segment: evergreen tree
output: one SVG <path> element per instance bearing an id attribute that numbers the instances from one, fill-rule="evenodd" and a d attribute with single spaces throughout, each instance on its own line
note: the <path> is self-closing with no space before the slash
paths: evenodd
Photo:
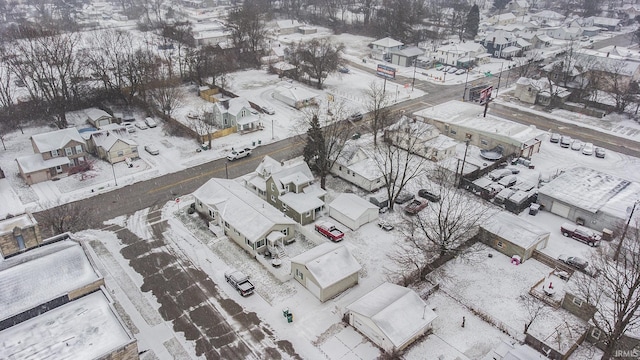
<path id="1" fill-rule="evenodd" d="M 474 4 L 469 11 L 467 15 L 464 29 L 464 33 L 463 37 L 466 39 L 473 40 L 478 33 L 480 17 L 478 4 Z"/>
<path id="2" fill-rule="evenodd" d="M 304 159 L 311 169 L 315 171 L 319 171 L 323 168 L 323 164 L 319 164 L 318 162 L 322 162 L 326 159 L 325 148 L 325 141 L 322 129 L 317 115 L 314 115 L 310 123 L 310 127 L 307 131 L 306 143 L 303 152 Z"/>
<path id="3" fill-rule="evenodd" d="M 493 7 L 498 10 L 503 10 L 510 1 L 511 0 L 494 0 L 493 3 Z"/>

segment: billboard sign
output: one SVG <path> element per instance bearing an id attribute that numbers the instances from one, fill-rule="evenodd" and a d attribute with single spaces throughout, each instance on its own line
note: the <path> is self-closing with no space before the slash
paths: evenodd
<path id="1" fill-rule="evenodd" d="M 381 64 L 377 64 L 377 75 L 391 79 L 395 79 L 396 71 L 396 69 L 392 67 Z"/>
<path id="2" fill-rule="evenodd" d="M 492 92 L 493 90 L 493 86 L 488 86 L 488 87 L 480 91 L 480 96 L 479 100 L 480 104 L 484 104 L 490 101 Z"/>

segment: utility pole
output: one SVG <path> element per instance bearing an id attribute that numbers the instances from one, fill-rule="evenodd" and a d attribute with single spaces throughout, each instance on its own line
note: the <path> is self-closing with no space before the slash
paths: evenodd
<path id="1" fill-rule="evenodd" d="M 463 94 L 462 100 L 465 101 L 467 89 L 468 80 L 469 72 L 469 68 L 467 68 L 467 72 L 465 82 L 465 86 Z"/>
<path id="2" fill-rule="evenodd" d="M 415 82 L 415 78 L 416 72 L 417 60 L 418 62 L 417 58 L 415 59 L 414 60 L 414 68 L 412 84 L 412 91 L 413 93 Z"/>
<path id="3" fill-rule="evenodd" d="M 499 76 L 499 80 L 497 85 L 496 94 L 496 98 L 499 94 L 499 90 L 503 68 L 504 63 L 502 63 L 501 66 L 501 68 Z"/>
<path id="4" fill-rule="evenodd" d="M 630 213 L 629 218 L 628 218 L 623 231 L 621 235 L 620 240 L 616 248 L 616 250 L 613 259 L 615 261 L 617 261 L 619 257 L 623 241 L 624 241 L 626 234 L 636 208 L 636 206 L 640 200 L 636 200 L 634 203 Z"/>
<path id="5" fill-rule="evenodd" d="M 459 181 L 458 186 L 459 188 L 462 183 L 463 178 L 464 174 L 464 167 L 465 165 L 468 148 L 470 141 L 468 138 L 466 141 L 465 139 L 465 150 L 463 158 L 462 166 L 461 168 Z"/>

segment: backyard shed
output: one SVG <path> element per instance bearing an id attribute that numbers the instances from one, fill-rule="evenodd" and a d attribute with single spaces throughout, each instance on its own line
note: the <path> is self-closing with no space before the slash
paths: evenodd
<path id="1" fill-rule="evenodd" d="M 485 223 L 481 224 L 479 232 L 480 240 L 502 253 L 510 257 L 518 255 L 522 262 L 531 257 L 534 250 L 545 248 L 551 233 L 517 216 L 507 212 L 499 212 L 488 219 Z"/>
<path id="2" fill-rule="evenodd" d="M 402 350 L 429 330 L 432 322 L 437 316 L 413 290 L 387 282 L 380 285 L 351 304 L 347 306 L 348 323 L 355 328 L 387 352 Z"/>
<path id="3" fill-rule="evenodd" d="M 329 215 L 336 220 L 353 230 L 357 229 L 361 226 L 372 221 L 378 220 L 379 208 L 370 202 L 365 200 L 354 194 L 348 193 L 343 193 L 337 197 L 328 205 L 329 209 Z"/>
<path id="4" fill-rule="evenodd" d="M 339 245 L 331 243 L 324 243 L 291 259 L 291 273 L 296 281 L 300 283 L 322 302 L 327 300 L 357 284 L 359 280 L 358 272 L 362 269 L 360 265 L 344 245 Z"/>

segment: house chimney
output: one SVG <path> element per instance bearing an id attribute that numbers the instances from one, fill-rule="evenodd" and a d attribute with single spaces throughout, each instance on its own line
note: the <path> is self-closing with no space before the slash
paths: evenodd
<path id="1" fill-rule="evenodd" d="M 608 58 L 610 54 L 611 53 L 607 52 L 606 57 Z"/>

